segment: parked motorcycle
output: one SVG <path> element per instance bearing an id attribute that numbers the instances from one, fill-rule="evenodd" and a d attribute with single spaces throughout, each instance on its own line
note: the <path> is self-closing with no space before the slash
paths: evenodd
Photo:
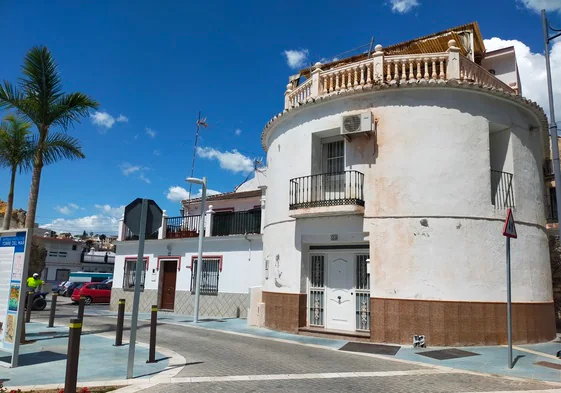
<path id="1" fill-rule="evenodd" d="M 32 307 L 32 311 L 43 311 L 46 307 L 47 303 L 46 299 L 47 293 L 45 292 L 36 292 L 35 294 L 34 292 Z M 27 299 L 25 303 L 25 308 L 27 308 Z"/>

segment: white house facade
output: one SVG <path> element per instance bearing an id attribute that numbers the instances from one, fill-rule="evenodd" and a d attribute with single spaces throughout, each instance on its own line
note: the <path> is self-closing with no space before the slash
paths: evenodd
<path id="1" fill-rule="evenodd" d="M 249 288 L 261 285 L 262 244 L 261 233 L 261 191 L 251 186 L 260 175 L 256 174 L 249 184 L 235 192 L 209 196 L 205 210 L 203 266 L 201 284 L 200 317 L 246 317 L 249 306 Z M 193 316 L 194 308 L 201 203 L 200 198 L 189 201 L 183 201 L 182 216 L 168 217 L 165 212 L 160 230 L 151 236 L 145 243 L 144 266 L 141 285 L 140 311 L 148 312 L 153 304 L 160 309 Z M 111 308 L 116 310 L 119 299 L 125 299 L 126 309 L 131 311 L 134 287 L 136 283 L 135 273 L 138 247 L 137 237 L 133 236 L 122 222 L 118 241 L 111 300 Z"/>
<path id="2" fill-rule="evenodd" d="M 261 138 L 267 154 L 267 184 L 264 194 L 262 291 L 260 316 L 267 327 L 294 332 L 332 333 L 367 338 L 375 342 L 411 343 L 414 335 L 424 335 L 429 345 L 485 345 L 506 343 L 505 239 L 501 234 L 507 210 L 512 207 L 519 237 L 512 241 L 513 323 L 515 343 L 547 341 L 555 337 L 555 331 L 547 234 L 545 230 L 543 160 L 548 153 L 547 124 L 542 109 L 519 95 L 519 78 L 512 50 L 487 56 L 477 24 L 471 24 L 386 48 L 378 45 L 370 56 L 362 55 L 301 71 L 301 80 L 292 78 L 285 94 L 285 109 L 267 124 Z"/>

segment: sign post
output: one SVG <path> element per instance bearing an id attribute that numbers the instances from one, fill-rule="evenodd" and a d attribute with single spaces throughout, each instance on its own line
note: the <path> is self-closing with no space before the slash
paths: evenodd
<path id="1" fill-rule="evenodd" d="M 142 280 L 142 274 L 145 270 L 144 262 L 144 250 L 146 234 L 150 235 L 161 227 L 163 212 L 156 203 L 152 200 L 138 198 L 125 207 L 124 223 L 133 234 L 138 235 L 138 254 L 135 268 L 134 285 L 134 292 L 132 314 L 130 337 L 127 370 L 127 379 L 131 379 L 133 375 L 136 336 L 137 330 L 139 307 L 140 294 L 141 288 L 144 284 Z"/>
<path id="2" fill-rule="evenodd" d="M 9 230 L 0 232 L 0 349 L 7 351 L 12 355 L 9 362 L 0 361 L 0 366 L 17 367 L 18 363 L 20 339 L 23 331 L 25 302 L 26 302 L 26 281 L 31 245 L 31 236 L 28 230 Z"/>
<path id="3" fill-rule="evenodd" d="M 512 351 L 512 314 L 511 291 L 511 274 L 510 242 L 511 238 L 517 238 L 517 236 L 513 214 L 511 209 L 509 207 L 503 229 L 503 234 L 506 238 L 506 266 L 507 288 L 507 328 L 508 350 L 508 366 L 511 370 L 513 368 Z"/>

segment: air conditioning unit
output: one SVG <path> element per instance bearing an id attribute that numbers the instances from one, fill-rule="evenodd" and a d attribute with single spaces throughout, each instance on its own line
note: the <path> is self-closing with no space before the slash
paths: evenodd
<path id="1" fill-rule="evenodd" d="M 371 132 L 373 129 L 372 114 L 369 110 L 368 112 L 345 116 L 342 117 L 342 121 L 341 134 L 344 135 Z"/>

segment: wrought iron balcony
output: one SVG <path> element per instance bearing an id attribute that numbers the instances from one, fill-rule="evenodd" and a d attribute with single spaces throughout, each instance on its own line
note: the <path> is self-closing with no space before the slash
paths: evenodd
<path id="1" fill-rule="evenodd" d="M 244 235 L 245 234 L 256 234 L 261 233 L 261 209 L 252 209 L 254 210 L 231 212 L 218 212 L 213 214 L 212 235 L 213 236 Z"/>
<path id="2" fill-rule="evenodd" d="M 326 206 L 349 205 L 353 205 L 364 206 L 364 173 L 352 170 L 338 173 L 326 173 L 295 178 L 290 180 L 289 197 L 289 209 L 292 210 Z"/>
<path id="3" fill-rule="evenodd" d="M 192 215 L 190 216 L 168 217 L 167 219 L 166 232 L 165 237 L 170 239 L 177 238 L 186 238 L 199 237 L 200 215 Z"/>
<path id="4" fill-rule="evenodd" d="M 511 173 L 504 172 L 491 169 L 491 195 L 492 203 L 496 209 L 503 209 L 515 207 L 514 202 L 513 177 Z"/>

